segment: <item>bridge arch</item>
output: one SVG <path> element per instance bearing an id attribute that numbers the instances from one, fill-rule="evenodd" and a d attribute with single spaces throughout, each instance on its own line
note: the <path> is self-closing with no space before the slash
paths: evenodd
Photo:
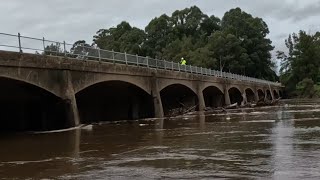
<path id="1" fill-rule="evenodd" d="M 87 79 L 85 81 L 81 81 L 77 83 L 74 83 L 75 94 L 81 91 L 97 84 L 106 82 L 115 81 L 119 81 L 129 83 L 138 87 L 146 92 L 151 95 L 151 88 L 149 80 L 149 78 L 143 78 L 134 76 L 124 75 L 95 75 L 95 74 L 88 77 L 88 76 L 85 78 L 83 79 Z"/>
<path id="2" fill-rule="evenodd" d="M 193 91 L 193 93 L 197 94 L 197 90 L 192 81 L 182 80 L 165 79 L 163 80 L 159 80 L 159 86 L 158 84 L 159 91 L 161 91 L 166 88 L 173 85 L 181 85 L 186 87 Z"/>
<path id="3" fill-rule="evenodd" d="M 266 98 L 271 101 L 272 99 L 272 95 L 270 90 L 268 88 L 266 91 Z"/>
<path id="4" fill-rule="evenodd" d="M 154 117 L 153 97 L 152 97 L 146 88 L 141 88 L 141 86 L 136 84 L 131 83 L 127 81 L 117 80 L 109 80 L 107 81 L 100 81 L 77 92 L 75 96 L 77 102 L 80 119 L 81 123 L 87 123 L 103 121 L 133 120 L 137 119 Z"/>
<path id="5" fill-rule="evenodd" d="M 246 94 L 247 102 L 250 102 L 248 103 L 253 102 L 255 101 L 255 95 L 254 91 L 250 88 L 248 88 L 245 90 Z"/>
<path id="6" fill-rule="evenodd" d="M 65 128 L 70 126 L 67 113 L 68 109 L 68 102 L 64 100 L 58 96 L 54 93 L 45 88 L 39 86 L 35 83 L 25 81 L 1 76 L 0 79 L 1 86 L 0 91 L 0 121 L 1 119 L 0 131 L 36 131 L 53 130 Z"/>
<path id="7" fill-rule="evenodd" d="M 198 99 L 197 95 L 194 90 L 190 87 L 186 85 L 178 83 L 174 84 L 171 84 L 162 89 L 161 88 L 160 94 L 162 102 L 163 107 L 164 115 L 169 116 L 167 115 L 172 115 L 178 112 L 183 113 L 181 112 L 187 108 L 188 108 L 196 106 L 198 103 Z"/>
<path id="8" fill-rule="evenodd" d="M 50 93 L 58 97 L 60 97 L 60 92 L 58 92 L 53 89 L 51 89 L 46 86 L 40 85 L 43 84 L 39 81 L 33 81 L 28 79 L 28 77 L 23 78 L 8 76 L 4 75 L 0 75 L 0 78 L 11 80 L 24 83 L 29 84 L 33 86 L 37 87 L 46 91 L 49 93 Z"/>
<path id="9" fill-rule="evenodd" d="M 257 91 L 259 100 L 262 99 L 266 98 L 265 97 L 265 93 L 262 89 L 258 89 Z"/>
<path id="10" fill-rule="evenodd" d="M 240 89 L 238 87 L 234 86 L 230 87 L 228 91 L 230 99 L 231 104 L 237 103 L 238 105 L 242 105 L 241 104 L 243 100 L 242 94 Z"/>
<path id="11" fill-rule="evenodd" d="M 208 86 L 202 91 L 206 107 L 221 107 L 225 104 L 224 95 L 223 91 L 217 86 L 211 85 L 212 86 Z"/>
<path id="12" fill-rule="evenodd" d="M 282 99 L 283 97 L 283 91 L 279 90 L 279 95 Z"/>

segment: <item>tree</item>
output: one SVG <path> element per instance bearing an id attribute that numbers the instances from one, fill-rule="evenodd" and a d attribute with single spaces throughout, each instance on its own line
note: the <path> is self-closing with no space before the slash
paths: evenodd
<path id="1" fill-rule="evenodd" d="M 94 48 L 94 47 L 88 44 L 87 44 L 85 40 L 77 40 L 73 45 L 71 49 L 71 54 L 75 56 L 78 59 L 87 59 L 88 55 L 90 57 L 98 57 L 98 54 Z"/>
<path id="2" fill-rule="evenodd" d="M 280 51 L 277 52 L 277 58 L 281 60 L 280 78 L 282 83 L 286 85 L 287 91 L 293 95 L 298 91 L 298 95 L 307 96 L 306 92 L 312 93 L 310 86 L 310 84 L 315 84 L 316 87 L 319 80 L 320 74 L 319 70 L 320 64 L 320 32 L 318 32 L 313 35 L 308 34 L 301 30 L 298 34 L 292 33 L 285 42 L 288 49 L 288 54 Z M 302 88 L 303 90 L 306 86 L 308 90 L 301 91 Z"/>
<path id="3" fill-rule="evenodd" d="M 100 29 L 94 37 L 93 41 L 99 48 L 108 50 L 112 50 L 120 52 L 127 52 L 127 53 L 143 55 L 141 48 L 145 40 L 145 35 L 144 31 L 139 29 L 135 27 L 131 27 L 130 24 L 124 21 L 119 24 L 115 29 L 114 27 L 107 29 Z"/>
<path id="4" fill-rule="evenodd" d="M 235 8 L 237 9 L 232 9 L 226 13 L 222 19 L 221 24 L 222 31 L 228 34 L 232 34 L 241 41 L 241 46 L 245 49 L 249 57 L 250 61 L 245 64 L 246 68 L 246 75 L 259 78 L 263 78 L 271 80 L 276 80 L 276 73 L 272 69 L 274 65 L 271 60 L 271 52 L 274 48 L 271 44 L 271 40 L 265 37 L 269 34 L 269 30 L 267 25 L 261 18 L 253 17 L 249 14 L 243 11 L 239 8 Z"/>
<path id="5" fill-rule="evenodd" d="M 99 48 L 141 55 L 159 59 L 178 62 L 183 57 L 192 65 L 202 66 L 205 68 L 213 68 L 254 77 L 271 80 L 279 79 L 274 71 L 275 67 L 275 63 L 271 60 L 271 51 L 273 50 L 270 39 L 266 37 L 269 33 L 268 25 L 260 18 L 254 17 L 238 8 L 229 10 L 221 20 L 213 15 L 209 16 L 201 11 L 197 6 L 192 7 L 174 11 L 171 16 L 164 14 L 151 20 L 144 31 L 134 27 L 131 27 L 129 23 L 123 21 L 118 26 L 107 29 L 100 29 L 94 37 L 93 41 Z"/>
<path id="6" fill-rule="evenodd" d="M 197 59 L 200 61 L 204 61 L 204 59 L 194 58 L 194 51 L 200 52 L 198 51 L 205 47 L 208 41 L 208 37 L 216 30 L 221 29 L 219 24 L 220 20 L 214 16 L 210 17 L 202 12 L 198 7 L 194 6 L 193 7 L 175 11 L 171 17 L 164 14 L 158 18 L 154 18 L 148 25 L 145 29 L 147 36 L 146 43 L 143 45 L 147 55 L 155 58 L 172 60 L 177 62 L 182 56 L 190 58 L 190 62 L 195 62 L 196 65 L 197 63 L 193 60 Z M 202 54 L 202 58 L 210 59 L 209 57 L 205 57 Z"/>
<path id="7" fill-rule="evenodd" d="M 145 29 L 146 35 L 146 40 L 144 44 L 143 43 L 143 48 L 146 53 L 146 55 L 155 58 L 163 59 L 163 52 L 165 48 L 169 43 L 173 42 L 175 38 L 173 34 L 172 22 L 171 21 L 170 17 L 164 14 L 158 18 L 154 18 L 146 27 Z"/>
<path id="8" fill-rule="evenodd" d="M 53 43 L 49 45 L 47 45 L 44 49 L 44 50 L 43 54 L 46 55 L 50 55 L 59 56 L 64 54 L 64 50 L 59 46 L 61 46 L 60 43 L 53 44 Z"/>
<path id="9" fill-rule="evenodd" d="M 241 42 L 236 36 L 231 34 L 227 34 L 224 32 L 220 31 L 216 32 L 210 37 L 208 45 L 208 49 L 213 52 L 213 58 L 215 59 L 217 68 L 218 66 L 220 71 L 227 71 L 235 73 L 240 73 L 244 74 L 246 65 L 249 63 L 249 57 L 245 49 L 241 46 Z"/>
<path id="10" fill-rule="evenodd" d="M 188 37 L 198 38 L 200 37 L 202 33 L 201 32 L 202 30 L 211 32 L 215 29 L 212 28 L 219 28 L 213 23 L 218 22 L 218 18 L 213 18 L 211 19 L 205 14 L 197 7 L 195 6 L 191 6 L 193 7 L 182 9 L 184 10 L 178 10 L 173 13 L 171 19 L 173 27 L 173 30 L 178 38 L 181 39 L 185 36 Z"/>

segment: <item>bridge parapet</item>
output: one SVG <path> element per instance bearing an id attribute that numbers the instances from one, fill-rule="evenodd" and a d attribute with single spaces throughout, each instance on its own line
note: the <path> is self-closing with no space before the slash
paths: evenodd
<path id="1" fill-rule="evenodd" d="M 11 38 L 11 40 L 6 43 L 0 45 L 4 50 L 23 52 L 33 53 L 37 53 L 41 52 L 48 55 L 53 56 L 65 57 L 72 58 L 80 60 L 86 60 L 102 62 L 109 62 L 137 66 L 144 66 L 144 67 L 188 73 L 227 79 L 233 80 L 250 82 L 275 86 L 282 87 L 280 83 L 268 81 L 264 80 L 231 73 L 214 70 L 205 68 L 188 65 L 181 65 L 172 61 L 161 60 L 157 59 L 124 53 L 100 49 L 96 47 L 88 47 L 81 44 L 75 47 L 73 44 L 66 43 L 65 41 L 61 42 L 37 38 L 22 36 L 18 32 L 18 35 L 9 34 L 5 33 L 0 33 L 0 36 L 7 38 Z M 57 48 L 45 49 L 52 44 Z"/>

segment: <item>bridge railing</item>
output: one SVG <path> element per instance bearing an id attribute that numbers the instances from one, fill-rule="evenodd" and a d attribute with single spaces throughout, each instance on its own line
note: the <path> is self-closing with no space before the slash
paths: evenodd
<path id="1" fill-rule="evenodd" d="M 118 63 L 137 66 L 143 66 L 151 68 L 161 69 L 174 71 L 178 71 L 209 76 L 231 79 L 242 81 L 246 81 L 265 84 L 278 86 L 282 86 L 280 83 L 268 81 L 236 74 L 225 72 L 199 67 L 188 65 L 182 65 L 178 63 L 171 61 L 161 60 L 124 53 L 100 49 L 98 47 L 86 46 L 84 44 L 80 44 L 76 46 L 65 42 L 54 41 L 48 40 L 44 38 L 37 38 L 22 36 L 18 33 L 17 35 L 4 33 L 0 33 L 0 47 L 2 50 L 23 52 L 26 53 L 33 53 L 54 56 L 62 56 L 79 59 L 80 60 L 90 60 L 102 62 Z"/>

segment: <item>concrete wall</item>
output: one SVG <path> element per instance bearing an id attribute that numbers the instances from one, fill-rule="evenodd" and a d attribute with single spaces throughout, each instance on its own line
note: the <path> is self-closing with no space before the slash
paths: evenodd
<path id="1" fill-rule="evenodd" d="M 246 89 L 250 88 L 255 94 L 255 99 L 258 100 L 257 92 L 259 88 L 266 94 L 266 90 L 276 91 L 278 94 L 282 87 L 271 86 L 249 82 L 226 79 L 173 71 L 153 69 L 149 68 L 108 63 L 101 63 L 94 61 L 86 61 L 74 59 L 69 59 L 61 57 L 53 57 L 47 56 L 0 51 L 0 77 L 21 81 L 38 87 L 60 98 L 68 103 L 68 118 L 70 122 L 70 126 L 75 126 L 80 123 L 75 95 L 85 89 L 98 83 L 113 81 L 120 81 L 132 84 L 142 89 L 153 98 L 155 114 L 156 117 L 163 117 L 163 110 L 160 91 L 171 85 L 179 84 L 189 89 L 197 95 L 199 106 L 199 110 L 205 109 L 205 102 L 203 92 L 206 88 L 213 86 L 220 90 L 224 95 L 224 101 L 226 105 L 231 104 L 230 99 L 229 90 L 235 88 L 241 92 L 245 104 L 246 102 Z"/>

